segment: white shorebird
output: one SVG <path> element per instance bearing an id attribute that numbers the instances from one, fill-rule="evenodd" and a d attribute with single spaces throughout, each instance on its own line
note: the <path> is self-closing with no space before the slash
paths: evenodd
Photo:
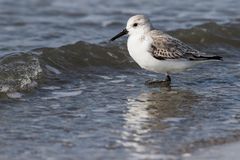
<path id="1" fill-rule="evenodd" d="M 169 85 L 171 81 L 169 74 L 182 71 L 202 62 L 206 62 L 210 60 L 222 60 L 222 57 L 218 56 L 208 56 L 204 53 L 192 48 L 179 40 L 167 34 L 153 28 L 151 22 L 146 16 L 142 15 L 136 15 L 131 17 L 128 21 L 125 29 L 121 32 L 112 38 L 110 41 L 113 41 L 118 38 L 126 34 L 129 35 L 127 43 L 128 50 L 131 56 L 141 68 L 151 71 L 159 73 L 165 73 L 167 78 L 163 81 L 157 81 L 160 82 L 167 82 Z M 152 82 L 148 83 L 151 84 Z"/>

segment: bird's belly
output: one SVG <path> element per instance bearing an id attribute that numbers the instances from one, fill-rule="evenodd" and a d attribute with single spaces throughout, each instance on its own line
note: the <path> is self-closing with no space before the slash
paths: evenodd
<path id="1" fill-rule="evenodd" d="M 146 69 L 156 72 L 161 73 L 167 73 L 165 72 L 172 73 L 181 72 L 191 67 L 192 65 L 189 61 L 181 60 L 157 60 L 157 63 L 154 59 L 147 67 Z"/>
<path id="2" fill-rule="evenodd" d="M 139 49 L 133 50 L 129 50 L 129 53 L 130 55 L 133 59 L 140 67 L 145 69 L 151 71 L 159 73 L 167 73 L 165 72 L 174 73 L 183 71 L 186 69 L 192 66 L 192 63 L 188 61 L 184 60 L 159 60 L 153 57 L 149 52 L 141 50 L 141 47 L 137 48 Z"/>
<path id="3" fill-rule="evenodd" d="M 167 73 L 165 72 L 172 73 L 181 72 L 191 67 L 193 65 L 190 62 L 182 60 L 183 61 L 177 60 L 158 60 L 153 57 L 151 57 L 147 59 L 143 60 L 144 59 L 140 60 L 139 61 L 138 57 L 134 57 L 136 58 L 132 58 L 136 61 L 140 67 L 145 69 L 151 71 L 159 73 Z"/>

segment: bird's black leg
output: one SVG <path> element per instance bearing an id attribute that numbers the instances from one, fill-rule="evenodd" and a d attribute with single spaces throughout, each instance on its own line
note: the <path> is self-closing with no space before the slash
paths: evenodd
<path id="1" fill-rule="evenodd" d="M 171 82 L 171 78 L 168 73 L 167 75 L 166 73 L 166 77 L 164 81 Z"/>
<path id="2" fill-rule="evenodd" d="M 145 82 L 145 86 L 146 85 L 150 87 L 169 87 L 171 83 L 171 78 L 167 72 L 165 80 L 149 80 Z"/>

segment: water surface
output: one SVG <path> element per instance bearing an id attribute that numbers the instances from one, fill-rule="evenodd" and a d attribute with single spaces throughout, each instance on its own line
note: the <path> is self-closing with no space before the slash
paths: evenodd
<path id="1" fill-rule="evenodd" d="M 239 65 L 240 56 L 239 1 L 191 1 L 177 2 L 153 1 L 147 3 L 143 1 L 121 1 L 117 2 L 96 0 L 92 1 L 70 1 L 56 0 L 50 1 L 26 0 L 18 1 L 0 0 L 0 48 L 1 52 L 0 67 L 0 127 L 0 159 L 65 159 L 162 159 L 167 160 L 187 158 L 195 159 L 190 155 L 200 149 L 222 144 L 227 144 L 240 139 L 240 104 L 239 82 L 240 74 Z M 171 88 L 150 88 L 144 85 L 145 81 L 151 79 L 163 79 L 163 75 L 150 72 L 140 69 L 128 55 L 124 38 L 115 43 L 108 44 L 108 39 L 114 35 L 123 28 L 128 17 L 138 13 L 147 14 L 152 20 L 155 26 L 163 30 L 202 51 L 224 57 L 224 61 L 204 64 L 182 73 L 172 75 L 173 82 Z"/>

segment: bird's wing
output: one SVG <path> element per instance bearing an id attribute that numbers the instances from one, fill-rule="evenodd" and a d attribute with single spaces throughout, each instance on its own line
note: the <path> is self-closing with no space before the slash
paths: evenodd
<path id="1" fill-rule="evenodd" d="M 201 56 L 200 52 L 196 50 L 177 39 L 167 34 L 161 32 L 157 30 L 152 30 L 150 33 L 150 35 L 153 41 L 150 48 L 149 52 L 157 59 L 161 60 L 172 59 L 181 59 L 179 58 L 185 59 L 192 60 L 196 59 Z"/>

